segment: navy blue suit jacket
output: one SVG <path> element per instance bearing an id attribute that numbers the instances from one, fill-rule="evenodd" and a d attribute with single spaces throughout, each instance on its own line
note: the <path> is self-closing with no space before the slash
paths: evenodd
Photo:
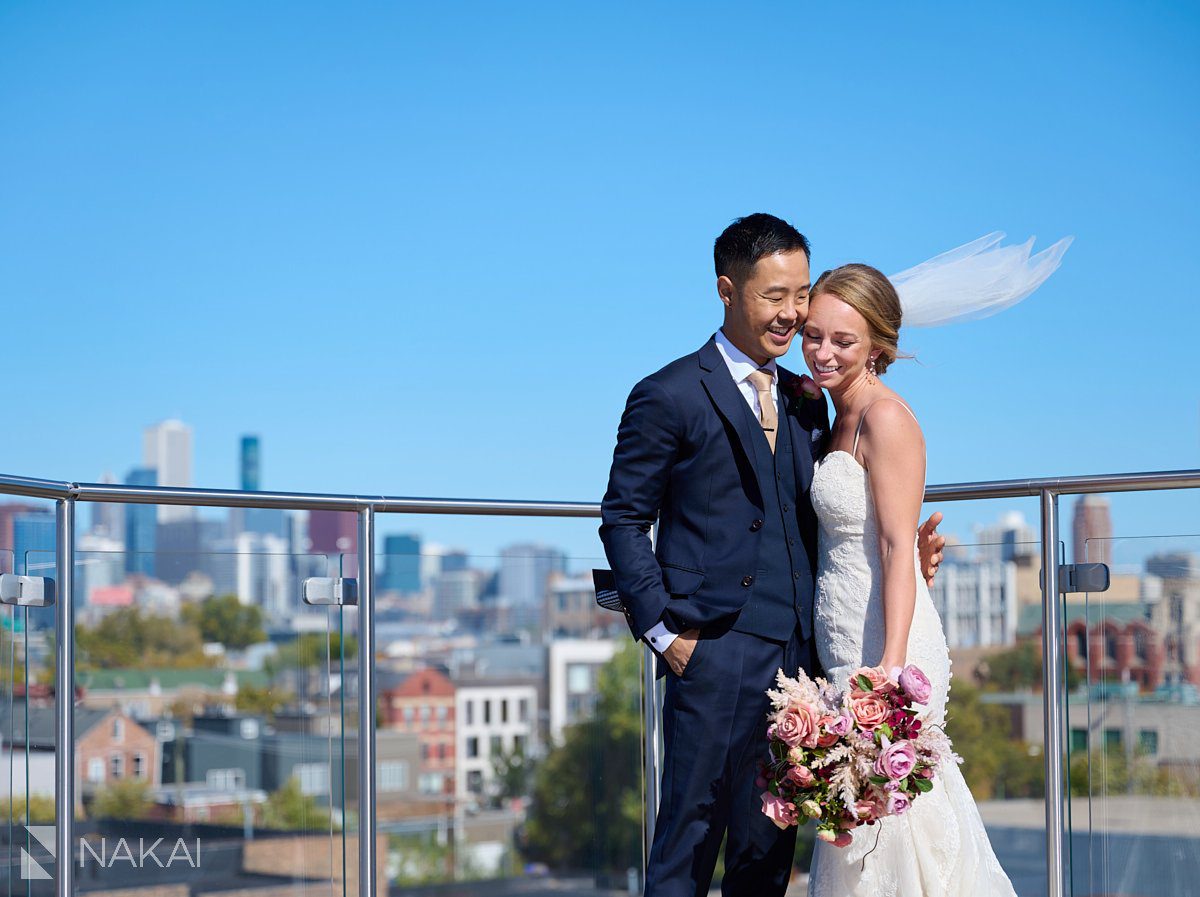
<path id="1" fill-rule="evenodd" d="M 608 488 L 603 500 L 600 533 L 634 639 L 639 638 L 664 618 L 677 632 L 736 615 L 753 594 L 753 575 L 759 570 L 758 537 L 766 514 L 756 472 L 755 453 L 771 451 L 761 433 L 752 431 L 753 416 L 712 338 L 700 350 L 675 361 L 639 382 L 630 394 L 619 429 Z M 798 495 L 793 505 L 814 572 L 816 568 L 817 525 L 808 494 L 815 461 L 830 430 L 825 400 L 799 398 L 798 376 L 779 367 L 779 420 L 790 427 Z M 651 546 L 648 532 L 658 519 L 656 547 Z"/>

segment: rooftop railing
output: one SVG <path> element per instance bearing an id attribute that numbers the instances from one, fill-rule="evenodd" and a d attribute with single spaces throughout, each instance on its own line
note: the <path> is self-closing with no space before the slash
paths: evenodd
<path id="1" fill-rule="evenodd" d="M 351 512 L 357 515 L 357 556 L 350 559 L 357 575 L 357 690 L 353 698 L 358 733 L 352 744 L 357 796 L 356 876 L 344 871 L 341 885 L 354 878 L 361 897 L 375 897 L 383 866 L 377 809 L 379 798 L 376 715 L 378 706 L 376 623 L 376 525 L 379 514 L 534 517 L 539 518 L 599 518 L 597 503 L 475 500 L 172 488 L 64 482 L 0 475 L 0 495 L 54 500 L 56 512 L 54 574 L 59 599 L 54 607 L 55 683 L 77 683 L 76 602 L 71 599 L 78 567 L 76 513 L 79 502 L 92 503 Z M 1070 828 L 1071 803 L 1067 644 L 1062 594 L 1072 590 L 1065 579 L 1073 571 L 1062 564 L 1059 500 L 1064 495 L 1192 489 L 1200 486 L 1200 469 L 949 484 L 928 487 L 925 500 L 935 502 L 1025 497 L 1038 499 L 1040 521 L 1041 615 L 1041 738 L 1044 778 L 1045 856 L 1044 893 L 1051 897 L 1073 894 Z M 54 700 L 55 856 L 55 897 L 76 897 L 76 865 L 61 859 L 74 857 L 73 826 L 79 793 L 76 720 L 70 689 L 58 688 Z M 657 808 L 661 731 L 658 713 L 661 698 L 653 672 L 652 655 L 646 649 L 642 663 L 643 803 L 643 846 L 650 842 Z M 1186 645 L 1175 643 L 1181 669 Z M 1090 723 L 1083 749 L 1090 750 Z"/>

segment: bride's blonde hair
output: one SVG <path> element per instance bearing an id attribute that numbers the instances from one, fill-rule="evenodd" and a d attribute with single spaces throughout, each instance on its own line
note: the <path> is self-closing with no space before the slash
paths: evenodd
<path id="1" fill-rule="evenodd" d="M 875 372 L 881 374 L 899 357 L 905 357 L 898 351 L 898 338 L 902 317 L 900 300 L 896 290 L 888 278 L 877 269 L 861 263 L 852 263 L 824 272 L 811 289 L 812 300 L 824 293 L 839 299 L 859 312 L 867 322 L 873 347 L 882 350 L 875 362 Z"/>

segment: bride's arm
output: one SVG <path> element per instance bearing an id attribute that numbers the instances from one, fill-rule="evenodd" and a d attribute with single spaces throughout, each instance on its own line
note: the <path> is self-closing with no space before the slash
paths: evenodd
<path id="1" fill-rule="evenodd" d="M 924 494 L 925 460 L 924 442 L 919 426 L 911 414 L 896 401 L 879 401 L 873 406 L 864 420 L 860 444 L 862 455 L 870 474 L 869 480 L 877 522 L 882 573 L 882 592 L 885 626 L 885 644 L 881 664 L 886 671 L 905 664 L 908 639 L 916 600 L 916 574 L 914 548 L 920 510 Z"/>

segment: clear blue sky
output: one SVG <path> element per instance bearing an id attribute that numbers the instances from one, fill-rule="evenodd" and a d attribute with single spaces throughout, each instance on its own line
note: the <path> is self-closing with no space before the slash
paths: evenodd
<path id="1" fill-rule="evenodd" d="M 922 416 L 933 482 L 1200 466 L 1196 354 L 1200 162 L 1200 13 L 1163 4 L 823 4 L 320 4 L 282 3 L 3 4 L 0 14 L 0 259 L 10 431 L 0 470 L 82 480 L 138 463 L 143 426 L 176 415 L 196 428 L 196 484 L 235 486 L 238 435 L 262 434 L 266 488 L 508 498 L 599 499 L 624 398 L 637 378 L 700 345 L 720 322 L 711 269 L 711 240 L 734 216 L 763 209 L 786 217 L 812 237 L 816 270 L 854 259 L 894 271 L 997 228 L 1014 238 L 1076 236 L 1061 271 L 1030 301 L 992 320 L 902 335 L 922 363 L 899 364 L 889 376 Z M 1118 532 L 1131 535 L 1197 531 L 1200 500 L 1184 495 L 1117 506 Z M 482 551 L 532 528 L 432 520 L 417 528 Z M 581 552 L 593 550 L 591 523 L 536 530 Z M 957 529 L 994 512 L 955 509 Z"/>

